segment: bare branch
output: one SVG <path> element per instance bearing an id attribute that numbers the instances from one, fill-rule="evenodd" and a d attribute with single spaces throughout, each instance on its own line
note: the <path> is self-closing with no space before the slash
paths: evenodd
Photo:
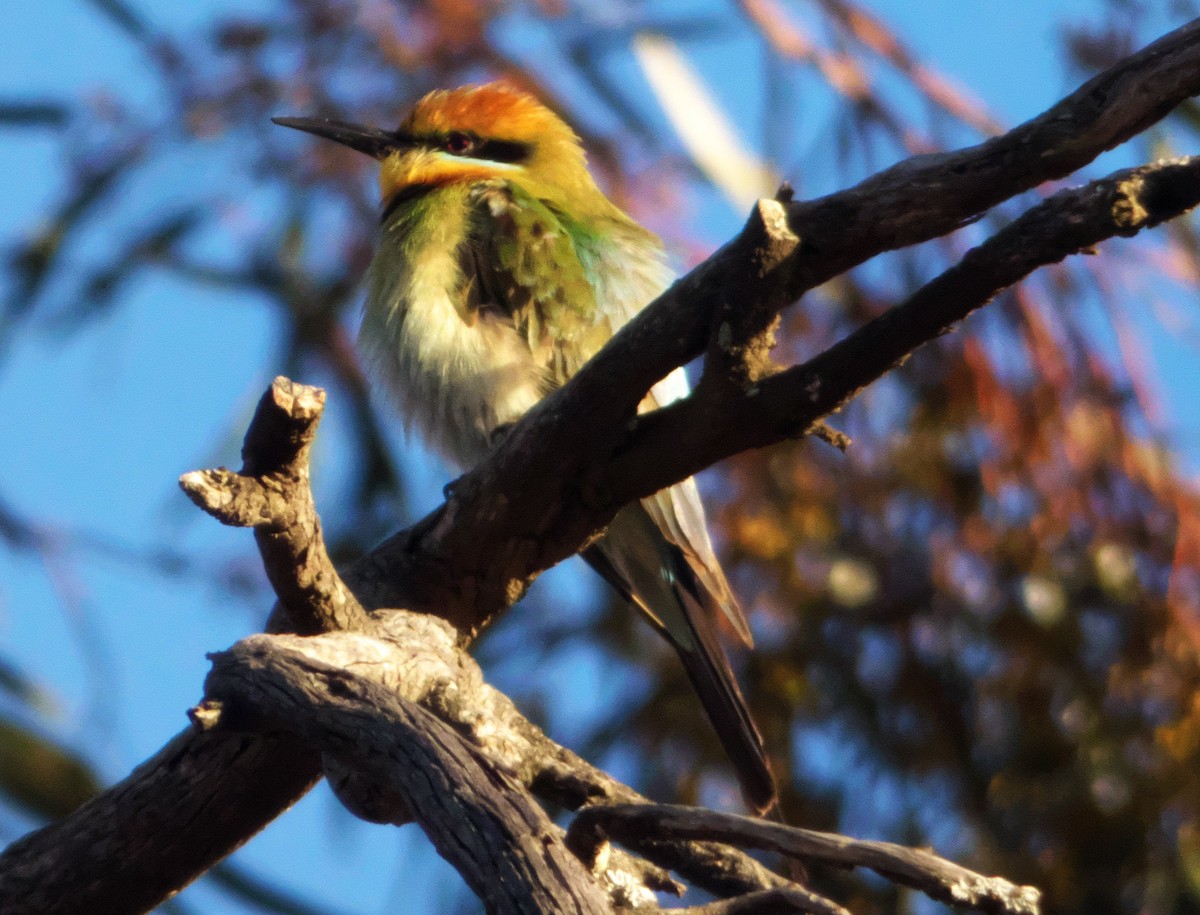
<path id="1" fill-rule="evenodd" d="M 290 737 L 231 738 L 228 734 L 198 734 L 189 729 L 175 738 L 120 783 L 89 801 L 69 816 L 8 845 L 0 859 L 0 910 L 13 915 L 73 915 L 80 912 L 115 915 L 148 911 L 241 845 L 314 785 L 320 775 L 320 755 Z"/>
<path id="2" fill-rule="evenodd" d="M 753 260 L 739 296 L 719 302 L 714 312 L 700 388 L 730 385 L 743 392 L 778 370 L 769 355 L 775 344 L 775 332 L 779 323 L 778 313 L 790 302 L 774 298 L 784 294 L 774 274 L 795 253 L 802 241 L 789 227 L 785 206 L 778 200 L 762 199 L 752 213 L 747 230 L 763 239 L 753 252 Z"/>
<path id="3" fill-rule="evenodd" d="M 904 301 L 805 364 L 771 376 L 748 391 L 714 397 L 700 387 L 690 398 L 637 419 L 635 427 L 610 464 L 612 500 L 617 506 L 657 490 L 733 454 L 805 434 L 821 417 L 827 416 L 924 345 L 1040 267 L 1081 252 L 1091 252 L 1098 243 L 1117 236 L 1129 236 L 1183 214 L 1200 203 L 1200 157 L 1186 157 L 1121 171 L 1080 188 L 1062 191 L 1026 212 Z"/>
<path id="4" fill-rule="evenodd" d="M 309 483 L 309 455 L 324 408 L 325 391 L 278 377 L 261 399 L 245 438 L 242 451 L 243 469 L 238 474 L 222 468 L 183 474 L 179 485 L 194 503 L 228 526 L 253 527 L 266 572 L 291 621 L 287 629 L 309 634 L 326 631 L 367 629 L 369 622 L 367 614 L 335 569 L 326 550 Z"/>
<path id="5" fill-rule="evenodd" d="M 790 203 L 787 210 L 791 232 L 804 240 L 792 258 L 777 267 L 771 301 L 792 302 L 814 287 L 885 251 L 914 245 L 953 232 L 995 205 L 1050 180 L 1065 177 L 1164 117 L 1176 105 L 1200 92 L 1200 20 L 1195 20 L 1106 70 L 1036 118 L 982 144 L 954 152 L 915 156 L 871 177 L 856 186 L 814 201 Z M 600 427 L 629 415 L 646 391 L 663 376 L 703 352 L 715 310 L 725 298 L 741 299 L 747 309 L 758 306 L 740 293 L 764 239 L 753 217 L 740 235 L 674 285 L 620 331 L 611 343 L 567 386 L 606 392 L 605 412 L 593 421 Z M 547 417 L 562 409 L 568 393 L 566 389 L 543 408 Z"/>
<path id="6" fill-rule="evenodd" d="M 660 840 L 646 843 L 637 852 L 664 869 L 678 873 L 691 883 L 717 896 L 739 895 L 790 886 L 790 882 L 742 852 L 711 842 L 687 842 Z M 554 743 L 530 725 L 530 750 L 539 762 L 532 788 L 540 797 L 571 810 L 596 806 L 651 803 L 645 797 L 592 765 L 569 750 Z"/>
<path id="7" fill-rule="evenodd" d="M 436 848 L 461 874 L 491 913 L 610 913 L 604 894 L 578 859 L 567 850 L 543 809 L 533 801 L 517 780 L 430 712 L 392 691 L 337 666 L 322 664 L 262 637 L 213 656 L 213 669 L 205 683 L 209 703 L 219 703 L 221 726 L 254 731 L 285 731 L 336 756 L 402 797 Z"/>
<path id="8" fill-rule="evenodd" d="M 487 684 L 477 663 L 456 642 L 456 633 L 443 621 L 430 615 L 381 610 L 370 633 L 331 633 L 316 637 L 256 635 L 242 641 L 245 650 L 267 650 L 268 645 L 374 683 L 406 700 L 417 703 L 453 726 L 494 763 L 543 799 L 572 810 L 586 804 L 646 804 L 647 799 L 549 738 L 522 715 L 509 698 Z M 712 893 L 740 893 L 786 885 L 786 881 L 739 851 L 709 842 L 656 842 L 651 859 Z M 354 813 L 375 822 L 407 822 L 412 818 L 403 797 L 388 791 L 376 780 L 362 781 L 354 766 L 326 757 L 326 770 L 335 791 Z M 654 890 L 671 891 L 677 886 L 664 871 L 639 862 L 635 872 Z M 597 872 L 597 878 L 619 888 L 612 871 L 620 861 Z M 625 861 L 620 868 L 627 873 L 634 869 Z"/>
<path id="9" fill-rule="evenodd" d="M 586 858 L 590 850 L 609 837 L 636 850 L 650 837 L 682 838 L 723 842 L 741 847 L 755 848 L 847 867 L 867 867 L 899 883 L 919 889 L 932 898 L 960 907 L 968 907 L 1005 915 L 1036 915 L 1040 910 L 1040 892 L 1033 887 L 1018 886 L 1000 877 L 985 877 L 927 851 L 877 841 L 861 840 L 703 809 L 670 805 L 596 807 L 581 812 L 568 831 L 568 843 Z"/>

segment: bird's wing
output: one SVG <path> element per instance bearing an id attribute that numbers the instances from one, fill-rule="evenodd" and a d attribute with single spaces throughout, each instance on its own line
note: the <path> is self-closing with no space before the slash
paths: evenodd
<path id="1" fill-rule="evenodd" d="M 680 550 L 715 606 L 731 625 L 741 641 L 748 647 L 753 647 L 753 638 L 741 606 L 732 591 L 716 556 L 709 536 L 704 508 L 694 478 L 689 478 L 642 500 L 642 505 L 666 538 Z M 688 384 L 682 369 L 677 369 L 656 385 L 641 405 L 642 413 L 687 396 Z"/>
<path id="2" fill-rule="evenodd" d="M 460 251 L 460 263 L 469 286 L 464 296 L 469 320 L 496 316 L 510 321 L 526 341 L 537 362 L 546 369 L 551 387 L 563 384 L 610 337 L 614 329 L 607 315 L 597 308 L 595 293 L 582 260 L 576 234 L 584 230 L 543 200 L 511 182 L 493 181 L 484 183 L 474 190 L 470 227 Z"/>

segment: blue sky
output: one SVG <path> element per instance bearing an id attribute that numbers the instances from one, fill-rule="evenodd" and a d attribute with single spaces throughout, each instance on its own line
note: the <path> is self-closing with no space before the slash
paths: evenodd
<path id="1" fill-rule="evenodd" d="M 0 367 L 0 495 L 24 514 L 65 530 L 89 530 L 132 546 L 160 544 L 203 562 L 211 555 L 255 561 L 250 535 L 217 526 L 190 509 L 174 484 L 180 472 L 220 463 L 236 465 L 240 433 L 256 398 L 278 369 L 269 361 L 276 319 L 262 302 L 238 302 L 152 275 L 134 285 L 121 308 L 82 334 L 23 334 Z M 66 551 L 48 568 L 27 556 L 0 550 L 0 651 L 37 676 L 54 700 L 53 731 L 83 751 L 108 778 L 118 779 L 186 724 L 184 710 L 199 698 L 208 651 L 225 647 L 254 629 L 257 620 L 217 588 L 148 574 L 112 560 Z M 368 826 L 349 819 L 322 788 L 239 852 L 239 860 L 336 911 L 383 912 L 405 899 L 407 912 L 441 912 L 456 893 L 457 877 L 429 852 L 419 832 Z M 985 102 L 1010 125 L 1035 115 L 1075 85 L 1059 68 L 1058 26 L 1095 16 L 1095 4 L 1083 2 L 978 2 L 880 0 L 871 5 L 918 52 Z M 0 57 L 0 98 L 64 96 L 77 100 L 110 90 L 137 104 L 153 106 L 155 91 L 138 53 L 87 5 L 70 0 L 12 0 L 0 5 L 0 28 L 9 50 Z M 48 133 L 10 130 L 0 133 L 0 246 L 7 250 L 60 196 L 59 147 Z M 749 137 L 758 137 L 764 115 L 752 78 L 754 67 L 730 64 L 762 56 L 752 39 L 734 34 L 707 40 L 692 58 Z M 1188 468 L 1198 465 L 1200 408 L 1193 397 L 1195 353 L 1157 330 L 1151 339 Z M 201 0 L 190 4 L 139 4 L 170 33 L 184 36 L 221 11 L 272 9 L 268 1 Z M 735 231 L 743 217 L 711 199 L 696 207 L 701 236 L 716 244 Z M 127 190 L 131 212 L 195 171 L 191 163 L 166 163 L 162 175 Z M 327 493 L 336 491 L 338 404 L 332 403 L 317 463 Z M 412 471 L 433 504 L 439 499 L 444 470 L 417 456 Z M 197 887 L 183 896 L 200 912 L 238 912 L 225 897 Z M 832 172 L 799 181 L 803 194 L 816 195 L 837 189 Z M 588 599 L 568 571 L 549 583 L 584 607 Z M 214 159 L 207 160 L 200 181 L 238 180 Z M 547 675 L 562 678 L 595 660 L 579 654 Z M 1094 167 L 1096 175 L 1125 163 L 1119 150 Z M 514 23 L 508 40 L 518 45 L 537 36 Z M 813 119 L 812 144 L 821 140 L 822 111 L 804 112 Z M 9 841 L 29 824 L 0 821 Z M 604 671 L 593 665 L 590 683 L 603 693 Z M 690 3 L 659 4 L 665 10 L 687 10 Z M 627 68 L 620 77 L 635 83 L 641 77 Z M 70 256 L 87 259 L 87 246 Z"/>

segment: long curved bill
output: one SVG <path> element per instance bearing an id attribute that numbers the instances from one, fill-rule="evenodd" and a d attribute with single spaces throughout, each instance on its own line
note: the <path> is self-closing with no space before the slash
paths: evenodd
<path id="1" fill-rule="evenodd" d="M 408 145 L 407 141 L 396 133 L 375 128 L 356 125 L 336 120 L 323 118 L 287 117 L 276 117 L 271 119 L 275 124 L 307 132 L 335 142 L 378 159 L 382 159 L 395 150 Z"/>

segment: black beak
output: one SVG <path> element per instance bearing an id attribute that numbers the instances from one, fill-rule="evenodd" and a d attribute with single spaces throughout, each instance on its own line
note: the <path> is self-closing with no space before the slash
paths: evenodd
<path id="1" fill-rule="evenodd" d="M 382 159 L 398 148 L 409 145 L 396 133 L 324 118 L 315 118 L 277 117 L 270 120 L 275 124 L 300 130 L 331 140 L 378 159 Z"/>

